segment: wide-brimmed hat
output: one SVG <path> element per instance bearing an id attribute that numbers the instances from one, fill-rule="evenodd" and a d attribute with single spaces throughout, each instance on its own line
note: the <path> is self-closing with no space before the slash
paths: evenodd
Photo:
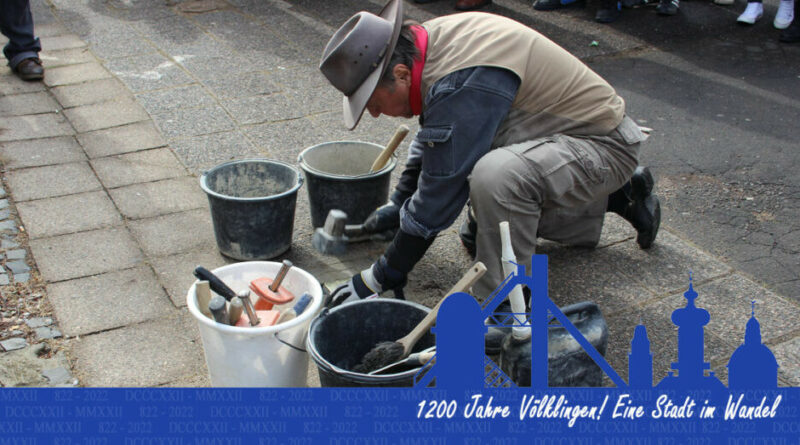
<path id="1" fill-rule="evenodd" d="M 344 124 L 349 129 L 354 129 L 361 117 L 368 101 L 387 67 L 398 40 L 403 20 L 403 0 L 390 0 L 377 15 L 364 11 L 357 13 L 338 29 L 326 45 L 319 68 L 332 85 L 344 94 L 343 103 Z"/>

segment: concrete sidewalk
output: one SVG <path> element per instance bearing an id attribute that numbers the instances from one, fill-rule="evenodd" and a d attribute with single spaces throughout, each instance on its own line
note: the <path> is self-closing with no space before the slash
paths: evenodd
<path id="1" fill-rule="evenodd" d="M 0 67 L 0 150 L 9 210 L 0 225 L 9 239 L 20 224 L 30 248 L 27 264 L 40 275 L 70 353 L 72 374 L 85 386 L 208 386 L 201 339 L 184 302 L 197 264 L 211 269 L 230 262 L 217 251 L 206 198 L 196 178 L 202 170 L 231 159 L 266 157 L 294 164 L 301 149 L 325 141 L 355 139 L 385 144 L 399 121 L 365 118 L 354 133 L 341 126 L 340 99 L 315 70 L 319 53 L 333 30 L 329 24 L 299 12 L 286 2 L 249 0 L 177 2 L 80 2 L 32 1 L 47 71 L 44 83 L 24 83 Z M 725 382 L 727 360 L 741 342 L 753 299 L 764 339 L 780 362 L 779 384 L 800 386 L 800 331 L 795 324 L 800 307 L 686 241 L 681 234 L 663 226 L 655 247 L 645 252 L 636 247 L 633 230 L 620 218 L 608 217 L 600 248 L 585 251 L 543 242 L 540 252 L 550 255 L 550 296 L 561 306 L 589 299 L 600 304 L 611 331 L 607 356 L 612 366 L 625 378 L 632 328 L 642 320 L 647 326 L 655 359 L 655 379 L 662 378 L 676 357 L 676 338 L 670 312 L 681 306 L 691 270 L 699 303 L 712 314 L 705 331 L 706 359 Z M 358 245 L 343 258 L 322 257 L 309 245 L 312 231 L 306 191 L 300 189 L 292 249 L 284 256 L 323 282 L 342 280 L 370 265 L 386 246 L 374 243 Z M 471 263 L 453 228 L 443 232 L 409 278 L 408 298 L 432 306 Z M 377 9 L 372 1 L 337 2 L 329 20 L 343 20 L 357 9 Z M 609 30 L 609 53 L 642 47 L 642 43 Z M 12 285 L 17 278 L 4 240 L 4 274 Z M 550 28 L 566 33 L 564 18 L 553 15 Z M 409 15 L 421 21 L 431 14 L 410 6 Z M 316 369 L 310 369 L 310 385 L 316 381 Z"/>

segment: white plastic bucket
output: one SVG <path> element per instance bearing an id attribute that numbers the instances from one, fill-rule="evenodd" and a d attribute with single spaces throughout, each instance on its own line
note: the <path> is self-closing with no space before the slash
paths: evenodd
<path id="1" fill-rule="evenodd" d="M 303 314 L 293 320 L 268 327 L 238 327 L 220 324 L 202 314 L 198 308 L 195 292 L 196 281 L 187 292 L 187 305 L 190 312 L 197 320 L 203 343 L 206 362 L 212 387 L 305 387 L 306 383 L 308 356 L 305 346 L 309 323 L 322 306 L 322 290 L 318 281 L 310 273 L 292 266 L 281 285 L 298 298 L 307 291 L 313 299 Z M 262 277 L 274 277 L 282 266 L 279 262 L 251 261 L 227 265 L 211 271 L 236 292 L 248 289 L 250 281 Z"/>

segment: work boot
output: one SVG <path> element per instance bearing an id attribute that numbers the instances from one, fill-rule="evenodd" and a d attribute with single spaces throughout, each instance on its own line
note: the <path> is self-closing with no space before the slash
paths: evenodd
<path id="1" fill-rule="evenodd" d="M 632 177 L 623 187 L 613 193 L 609 197 L 607 210 L 619 214 L 637 230 L 637 242 L 641 249 L 648 249 L 655 240 L 660 224 L 660 203 L 657 196 L 652 193 L 655 181 L 648 167 L 636 167 Z"/>
<path id="2" fill-rule="evenodd" d="M 535 0 L 533 6 L 535 10 L 545 11 L 565 8 L 576 7 L 585 7 L 585 0 Z"/>
<path id="3" fill-rule="evenodd" d="M 679 9 L 679 0 L 660 0 L 659 4 L 657 5 L 656 10 L 657 14 L 662 15 L 669 16 L 676 15 Z"/>
<path id="4" fill-rule="evenodd" d="M 474 218 L 471 207 L 468 203 L 467 216 L 463 222 L 459 230 L 459 236 L 462 244 L 470 255 L 470 257 L 474 259 L 476 254 L 476 246 L 477 224 Z"/>
<path id="5" fill-rule="evenodd" d="M 602 0 L 600 6 L 597 10 L 595 20 L 600 23 L 610 23 L 616 21 L 620 15 L 621 3 L 615 0 Z"/>
<path id="6" fill-rule="evenodd" d="M 470 11 L 474 10 L 479 9 L 490 4 L 491 4 L 491 0 L 458 0 L 455 5 L 455 9 L 461 11 Z"/>
<path id="7" fill-rule="evenodd" d="M 28 58 L 18 63 L 12 70 L 17 76 L 26 81 L 39 80 L 44 79 L 44 70 L 40 58 Z"/>

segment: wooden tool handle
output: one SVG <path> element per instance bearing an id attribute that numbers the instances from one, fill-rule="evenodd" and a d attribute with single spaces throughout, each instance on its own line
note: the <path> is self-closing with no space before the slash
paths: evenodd
<path id="1" fill-rule="evenodd" d="M 436 305 L 410 333 L 396 342 L 403 344 L 404 348 L 404 353 L 402 357 L 406 357 L 414 346 L 424 333 L 428 331 L 435 321 L 438 314 L 438 310 L 445 299 L 444 296 Z M 487 270 L 485 265 L 481 262 L 477 262 L 467 272 L 445 295 L 445 297 L 458 292 L 466 292 Z"/>
<path id="2" fill-rule="evenodd" d="M 370 173 L 376 172 L 383 168 L 396 149 L 409 132 L 409 128 L 405 125 L 400 125 L 396 131 L 388 144 L 379 155 L 374 162 L 370 170 Z"/>

